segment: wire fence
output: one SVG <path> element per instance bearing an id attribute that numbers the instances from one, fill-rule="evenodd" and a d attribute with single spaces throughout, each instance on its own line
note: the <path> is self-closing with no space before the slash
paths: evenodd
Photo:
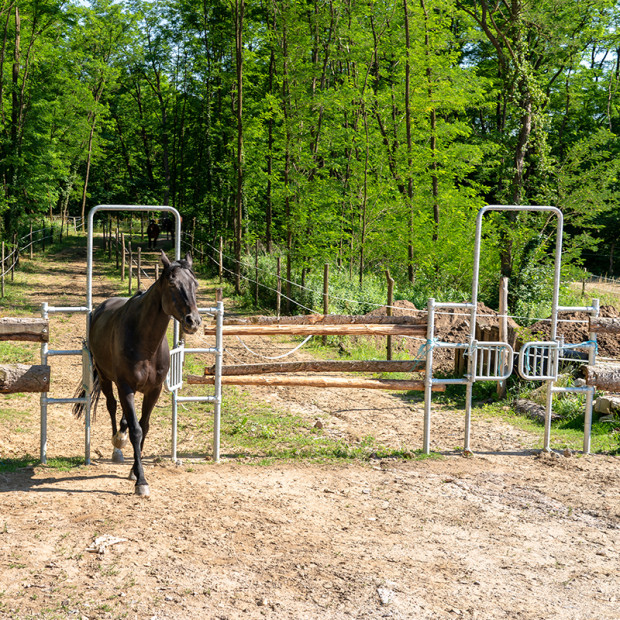
<path id="1" fill-rule="evenodd" d="M 246 260 L 239 261 L 206 241 L 205 246 L 214 252 L 208 254 L 208 258 L 211 262 L 221 273 L 227 274 L 232 282 L 237 275 L 236 265 L 240 265 L 239 274 L 240 278 L 250 285 L 256 286 L 275 294 L 295 305 L 299 309 L 311 313 L 320 312 L 322 308 L 310 307 L 297 299 L 281 292 L 281 287 L 273 287 L 248 274 L 248 272 L 264 274 L 268 279 L 275 280 L 281 284 L 287 284 L 299 290 L 309 293 L 312 298 L 325 299 L 325 290 L 329 290 L 329 283 L 324 283 L 323 290 L 316 289 L 286 278 L 282 273 L 273 272 L 253 264 L 250 256 Z M 392 310 L 402 310 L 402 308 L 387 302 L 383 303 L 376 302 L 366 299 L 361 300 L 335 295 L 328 291 L 329 301 L 341 302 L 347 304 L 356 304 L 361 307 L 368 306 Z M 551 317 L 536 317 L 495 313 L 491 314 L 477 313 L 477 317 L 499 319 L 506 317 L 515 320 L 525 320 L 533 322 L 552 322 Z M 435 311 L 436 315 L 470 318 L 470 312 L 446 311 Z M 589 319 L 564 319 L 558 318 L 558 323 L 576 323 L 587 324 Z M 193 252 L 203 252 L 188 242 L 184 240 L 181 242 Z M 428 313 L 427 308 L 415 310 L 421 316 Z"/>

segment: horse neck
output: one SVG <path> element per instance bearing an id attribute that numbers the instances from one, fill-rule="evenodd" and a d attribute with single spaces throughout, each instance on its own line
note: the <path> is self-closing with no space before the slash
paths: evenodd
<path id="1" fill-rule="evenodd" d="M 144 334 L 146 339 L 158 346 L 165 336 L 170 320 L 171 316 L 165 312 L 162 306 L 162 285 L 160 279 L 136 300 L 140 308 L 138 322 L 140 333 Z"/>

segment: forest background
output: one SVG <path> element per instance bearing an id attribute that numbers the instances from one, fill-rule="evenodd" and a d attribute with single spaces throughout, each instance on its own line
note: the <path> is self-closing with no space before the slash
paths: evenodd
<path id="1" fill-rule="evenodd" d="M 239 288 L 240 266 L 257 247 L 265 270 L 272 270 L 276 255 L 285 259 L 287 280 L 306 281 L 328 263 L 361 291 L 388 268 L 397 283 L 398 296 L 418 301 L 433 296 L 449 302 L 470 299 L 476 210 L 486 204 L 555 205 L 565 213 L 564 276 L 568 281 L 588 272 L 612 275 L 620 271 L 614 258 L 620 231 L 619 173 L 620 163 L 620 14 L 616 0 L 211 0 L 125 1 L 0 0 L 0 176 L 0 223 L 5 240 L 35 221 L 57 215 L 82 217 L 96 204 L 164 204 L 176 207 L 187 222 L 195 222 L 195 243 L 215 244 L 220 235 L 227 242 Z M 511 308 L 523 314 L 539 311 L 532 302 L 547 298 L 556 226 L 549 214 L 492 214 L 485 223 L 480 299 L 495 306 L 499 275 L 510 277 Z"/>

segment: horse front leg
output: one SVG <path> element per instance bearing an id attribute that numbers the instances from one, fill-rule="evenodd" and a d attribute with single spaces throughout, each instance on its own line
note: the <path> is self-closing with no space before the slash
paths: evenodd
<path id="1" fill-rule="evenodd" d="M 131 471 L 136 480 L 135 493 L 140 496 L 150 496 L 150 490 L 144 475 L 144 471 L 141 458 L 141 447 L 143 435 L 142 429 L 138 421 L 135 409 L 134 398 L 134 392 L 128 387 L 121 387 L 119 384 L 119 397 L 123 412 L 123 416 L 127 423 L 129 436 L 134 452 L 134 464 Z"/>
<path id="2" fill-rule="evenodd" d="M 141 449 L 143 449 L 144 444 L 150 425 L 150 416 L 157 402 L 162 390 L 162 385 L 153 387 L 150 391 L 145 392 L 142 407 L 142 414 L 140 420 L 140 425 L 143 433 L 142 438 Z"/>

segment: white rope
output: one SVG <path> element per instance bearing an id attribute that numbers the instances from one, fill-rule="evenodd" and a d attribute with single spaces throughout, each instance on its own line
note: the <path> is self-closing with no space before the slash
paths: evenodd
<path id="1" fill-rule="evenodd" d="M 265 359 L 274 360 L 283 358 L 288 356 L 292 354 L 298 350 L 308 342 L 313 336 L 312 334 L 308 336 L 307 335 L 306 339 L 297 346 L 291 350 L 283 354 L 276 356 L 265 356 L 255 352 L 247 346 L 239 336 L 236 337 L 242 345 L 252 354 L 257 357 Z"/>

